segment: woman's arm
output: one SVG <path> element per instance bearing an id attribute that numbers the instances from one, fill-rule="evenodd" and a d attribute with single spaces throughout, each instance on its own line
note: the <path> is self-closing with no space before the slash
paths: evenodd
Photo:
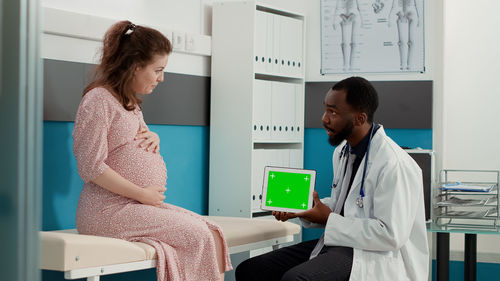
<path id="1" fill-rule="evenodd" d="M 142 127 L 139 131 L 134 139 L 135 140 L 140 139 L 144 139 L 139 145 L 139 147 L 144 148 L 148 151 L 152 151 L 154 153 L 159 153 L 159 149 L 160 149 L 159 145 L 160 141 L 159 136 L 155 133 L 151 131 L 146 127 Z"/>
<path id="2" fill-rule="evenodd" d="M 95 178 L 92 182 L 104 188 L 109 191 L 120 195 L 129 198 L 133 199 L 140 202 L 144 204 L 156 206 L 160 206 L 165 198 L 164 194 L 166 187 L 150 185 L 143 188 L 138 186 L 124 178 L 112 169 L 108 167 L 104 172 Z"/>
<path id="3" fill-rule="evenodd" d="M 159 145 L 160 141 L 159 136 L 155 133 L 149 130 L 149 129 L 143 118 L 142 109 L 140 112 L 141 116 L 140 123 L 140 127 L 134 140 L 141 139 L 145 139 L 138 145 L 141 147 L 146 149 L 146 151 L 151 151 L 155 153 L 159 153 L 160 146 Z"/>
<path id="4" fill-rule="evenodd" d="M 163 193 L 166 189 L 161 186 L 151 186 L 141 187 L 136 185 L 124 178 L 108 166 L 105 162 L 108 156 L 108 131 L 110 127 L 109 120 L 113 119 L 113 109 L 110 101 L 106 98 L 108 96 L 103 88 L 98 88 L 91 91 L 83 98 L 78 110 L 75 122 L 73 134 L 73 147 L 79 173 L 82 179 L 85 183 L 92 182 L 111 192 L 136 200 L 142 203 L 156 206 L 162 203 L 165 197 Z"/>

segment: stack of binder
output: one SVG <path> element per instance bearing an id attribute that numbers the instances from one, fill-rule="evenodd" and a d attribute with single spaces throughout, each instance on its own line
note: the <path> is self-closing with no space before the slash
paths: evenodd
<path id="1" fill-rule="evenodd" d="M 257 73 L 299 77 L 303 72 L 303 20 L 258 10 L 256 11 L 255 50 L 255 70 Z"/>

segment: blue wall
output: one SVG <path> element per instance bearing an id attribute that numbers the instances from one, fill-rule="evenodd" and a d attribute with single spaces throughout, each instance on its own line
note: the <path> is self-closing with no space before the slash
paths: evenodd
<path id="1" fill-rule="evenodd" d="M 158 134 L 161 140 L 160 145 L 160 152 L 166 163 L 168 174 L 166 198 L 166 202 L 180 206 L 201 214 L 207 214 L 208 206 L 208 157 L 209 131 L 208 127 L 194 126 L 183 126 L 149 125 L 150 129 Z M 73 122 L 44 122 L 44 142 L 43 147 L 44 151 L 43 170 L 43 213 L 42 230 L 51 230 L 71 228 L 75 227 L 74 219 L 79 195 L 83 184 L 77 172 L 76 163 L 72 150 L 72 138 Z"/>
<path id="2" fill-rule="evenodd" d="M 161 141 L 161 153 L 165 160 L 168 171 L 166 201 L 204 215 L 208 213 L 208 170 L 209 128 L 200 126 L 149 125 L 150 129 L 159 134 Z M 43 198 L 43 219 L 42 230 L 49 230 L 75 228 L 74 220 L 79 193 L 83 184 L 77 173 L 76 162 L 72 152 L 72 122 L 44 122 Z M 317 189 L 321 197 L 329 196 L 332 177 L 332 169 L 331 158 L 334 148 L 328 144 L 327 137 L 323 129 L 316 129 L 310 128 L 305 130 L 304 161 L 305 168 L 317 170 Z M 400 145 L 411 147 L 420 147 L 424 149 L 432 149 L 432 130 L 422 130 L 390 129 L 386 133 Z M 155 269 L 107 276 L 103 276 L 101 280 L 156 280 Z M 500 264 L 478 263 L 478 281 L 489 280 L 500 272 Z M 463 280 L 463 262 L 451 261 L 450 266 L 450 280 Z M 55 281 L 64 280 L 62 272 L 43 271 L 42 276 L 44 281 Z M 314 230 L 306 229 L 303 233 L 303 240 L 315 239 L 321 235 L 322 230 Z"/>
<path id="3" fill-rule="evenodd" d="M 208 208 L 208 168 L 209 128 L 200 126 L 149 125 L 150 129 L 159 134 L 161 141 L 161 154 L 165 160 L 168 171 L 166 201 L 206 216 Z M 43 230 L 74 228 L 74 218 L 79 194 L 83 183 L 77 173 L 76 162 L 72 150 L 72 138 L 73 122 L 44 122 L 43 203 Z M 317 189 L 321 197 L 329 196 L 332 177 L 332 171 L 331 156 L 334 148 L 328 144 L 326 135 L 323 129 L 305 129 L 304 168 L 317 170 Z M 388 134 L 400 145 L 428 149 L 432 149 L 432 130 L 387 130 Z M 316 236 L 311 236 L 305 231 L 304 240 L 310 240 Z"/>

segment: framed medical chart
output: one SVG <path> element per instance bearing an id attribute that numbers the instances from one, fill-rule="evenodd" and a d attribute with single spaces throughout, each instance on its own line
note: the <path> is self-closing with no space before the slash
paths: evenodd
<path id="1" fill-rule="evenodd" d="M 424 0 L 321 0 L 321 74 L 338 73 L 373 72 L 425 72 L 424 62 L 425 58 L 424 39 Z"/>

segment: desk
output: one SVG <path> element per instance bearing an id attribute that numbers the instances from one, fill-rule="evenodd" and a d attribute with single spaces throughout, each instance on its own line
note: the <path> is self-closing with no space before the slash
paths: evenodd
<path id="1" fill-rule="evenodd" d="M 464 281 L 476 281 L 477 245 L 477 234 L 500 234 L 500 230 L 496 228 L 475 230 L 477 229 L 460 229 L 453 227 L 440 226 L 432 222 L 427 225 L 427 232 L 437 232 L 437 255 L 436 259 L 437 265 L 437 281 L 449 281 L 449 239 L 450 233 L 460 233 L 465 234 L 464 253 Z"/>

